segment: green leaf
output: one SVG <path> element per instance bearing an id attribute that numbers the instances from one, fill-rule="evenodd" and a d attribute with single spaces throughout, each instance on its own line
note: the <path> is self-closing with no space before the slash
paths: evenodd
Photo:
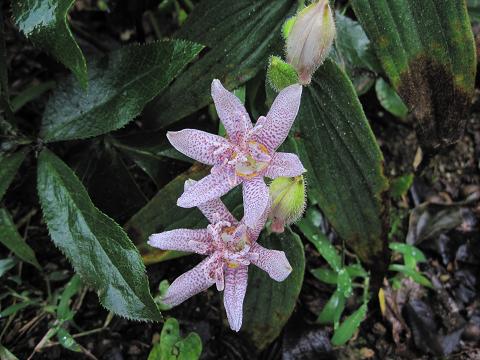
<path id="1" fill-rule="evenodd" d="M 473 22 L 480 23 L 480 0 L 467 0 L 467 4 L 469 15 L 472 23 Z"/>
<path id="2" fill-rule="evenodd" d="M 41 266 L 39 264 L 37 260 L 34 252 L 30 246 L 26 243 L 20 235 L 10 215 L 6 209 L 0 207 L 0 242 L 4 245 L 11 251 L 21 260 L 30 264 L 34 266 L 39 270 L 41 270 Z"/>
<path id="3" fill-rule="evenodd" d="M 0 200 L 2 199 L 6 192 L 8 188 L 25 157 L 29 149 L 25 148 L 21 150 L 9 155 L 0 153 Z"/>
<path id="4" fill-rule="evenodd" d="M 82 350 L 80 346 L 75 340 L 70 333 L 69 333 L 64 329 L 60 327 L 57 331 L 56 336 L 60 344 L 65 348 L 71 351 L 77 352 L 81 352 Z"/>
<path id="5" fill-rule="evenodd" d="M 476 53 L 474 40 L 465 1 L 451 0 L 438 1 L 434 0 L 419 1 L 415 0 L 396 1 L 384 0 L 354 0 L 352 5 L 356 15 L 371 41 L 377 56 L 390 82 L 417 119 L 417 132 L 422 145 L 429 149 L 453 143 L 462 136 L 470 103 L 473 97 L 476 68 Z"/>
<path id="6" fill-rule="evenodd" d="M 215 78 L 220 79 L 226 88 L 234 89 L 254 77 L 256 73 L 267 66 L 268 56 L 274 52 L 272 46 L 276 44 L 281 52 L 281 27 L 286 16 L 293 12 L 296 6 L 296 1 L 290 0 L 280 0 L 276 1 L 264 0 L 253 1 L 249 0 L 239 0 L 233 2 L 229 0 L 205 0 L 196 5 L 194 10 L 180 30 L 176 37 L 200 43 L 206 45 L 208 49 L 202 58 L 187 69 L 158 99 L 148 106 L 148 114 L 151 119 L 148 126 L 152 128 L 164 127 L 190 114 L 212 102 L 210 94 L 211 81 Z"/>
<path id="7" fill-rule="evenodd" d="M 421 262 L 425 262 L 427 261 L 425 256 L 421 250 L 414 246 L 409 244 L 396 242 L 393 242 L 389 244 L 390 249 L 397 252 L 401 253 L 404 257 L 408 257 L 413 259 L 415 263 Z"/>
<path id="8" fill-rule="evenodd" d="M 102 305 L 114 313 L 128 318 L 140 320 L 160 320 L 161 316 L 150 294 L 145 269 L 138 251 L 124 232 L 114 221 L 95 208 L 82 184 L 72 171 L 56 156 L 45 148 L 39 155 L 37 189 L 45 221 L 52 239 L 55 244 L 68 258 L 79 275 L 86 284 L 96 290 Z"/>
<path id="9" fill-rule="evenodd" d="M 320 324 L 337 324 L 339 321 L 342 313 L 345 307 L 345 298 L 341 292 L 337 290 L 332 295 L 320 313 L 316 321 Z"/>
<path id="10" fill-rule="evenodd" d="M 87 68 L 85 60 L 81 50 L 77 44 L 67 24 L 66 18 L 69 10 L 73 4 L 75 0 L 52 0 L 46 1 L 24 0 L 17 0 L 12 2 L 12 7 L 15 24 L 35 45 L 47 51 L 73 72 L 83 88 L 87 88 Z"/>
<path id="11" fill-rule="evenodd" d="M 11 257 L 12 258 L 0 259 L 0 278 L 7 272 L 17 264 L 17 262 L 15 258 Z"/>
<path id="12" fill-rule="evenodd" d="M 430 288 L 434 288 L 430 280 L 421 274 L 421 273 L 414 269 L 408 266 L 399 264 L 393 264 L 389 266 L 389 270 L 399 272 L 411 278 L 412 280 L 421 285 Z"/>
<path id="13" fill-rule="evenodd" d="M 23 302 L 22 302 L 11 305 L 4 309 L 0 312 L 0 319 L 14 314 L 23 309 L 31 305 L 35 305 L 35 302 L 28 300 Z"/>
<path id="14" fill-rule="evenodd" d="M 346 319 L 336 330 L 331 340 L 333 345 L 338 346 L 345 344 L 353 335 L 356 330 L 360 325 L 363 320 L 365 319 L 367 311 L 367 305 L 363 305 L 348 317 Z"/>
<path id="15" fill-rule="evenodd" d="M 385 81 L 381 77 L 376 80 L 375 88 L 377 97 L 380 103 L 384 108 L 386 110 L 395 116 L 404 119 L 408 114 L 408 109 L 400 97 L 392 87 Z"/>
<path id="16" fill-rule="evenodd" d="M 159 343 L 155 344 L 148 357 L 148 360 L 195 360 L 199 359 L 202 351 L 202 345 L 200 337 L 195 333 L 191 333 L 183 339 L 181 338 L 180 334 L 178 321 L 173 318 L 168 318 L 162 329 L 160 341 Z"/>
<path id="17" fill-rule="evenodd" d="M 294 310 L 296 302 L 302 286 L 305 267 L 305 259 L 303 246 L 299 236 L 287 228 L 283 234 L 277 235 L 273 234 L 269 235 L 262 234 L 260 242 L 265 248 L 283 250 L 293 270 L 287 279 L 282 282 L 277 282 L 271 279 L 266 272 L 250 265 L 247 293 L 244 303 L 244 311 L 243 330 L 255 346 L 260 350 L 264 348 L 278 336 Z"/>
<path id="18" fill-rule="evenodd" d="M 393 199 L 397 199 L 402 197 L 406 195 L 412 184 L 413 184 L 414 176 L 413 174 L 407 174 L 396 178 L 391 181 L 390 191 L 390 195 Z"/>
<path id="19" fill-rule="evenodd" d="M 334 271 L 338 272 L 342 266 L 342 262 L 340 257 L 336 250 L 331 243 L 327 237 L 322 233 L 320 229 L 314 226 L 308 216 L 299 221 L 297 225 L 309 241 L 315 246 L 318 251 L 327 262 Z"/>
<path id="20" fill-rule="evenodd" d="M 82 286 L 81 278 L 77 275 L 74 275 L 67 284 L 60 297 L 59 303 L 57 309 L 57 319 L 63 321 L 67 321 L 73 319 L 75 313 L 70 308 L 70 302 L 71 298 L 79 292 Z"/>
<path id="21" fill-rule="evenodd" d="M 159 289 L 158 293 L 154 298 L 154 300 L 160 310 L 163 311 L 169 310 L 174 307 L 170 305 L 168 305 L 162 302 L 162 299 L 166 294 L 170 285 L 169 281 L 167 280 L 162 280 L 159 284 L 158 291 Z"/>
<path id="22" fill-rule="evenodd" d="M 202 49 L 202 45 L 189 42 L 176 40 L 155 42 L 144 45 L 132 45 L 124 47 L 111 53 L 107 56 L 96 60 L 89 64 L 89 81 L 87 91 L 83 91 L 78 88 L 72 78 L 69 78 L 59 86 L 49 100 L 44 113 L 40 135 L 47 142 L 76 139 L 81 139 L 100 135 L 120 128 L 124 126 L 141 112 L 146 103 L 150 101 L 176 77 L 190 61 L 194 59 Z"/>
<path id="23" fill-rule="evenodd" d="M 364 278 L 368 277 L 369 275 L 365 270 L 360 264 L 354 264 L 346 267 L 346 269 L 351 278 L 361 277 Z"/>
<path id="24" fill-rule="evenodd" d="M 0 359 L 7 360 L 18 360 L 18 358 L 14 355 L 6 348 L 0 344 Z"/>
<path id="25" fill-rule="evenodd" d="M 318 203 L 326 217 L 349 247 L 353 249 L 363 263 L 372 264 L 381 260 L 386 247 L 384 243 L 384 219 L 387 215 L 384 210 L 383 198 L 389 184 L 383 174 L 383 157 L 351 83 L 348 78 L 335 63 L 328 59 L 317 71 L 310 86 L 304 89 L 299 113 L 295 122 L 295 136 L 290 139 L 294 142 L 296 152 L 300 155 L 302 162 L 307 169 L 306 180 L 309 185 L 309 197 Z"/>
<path id="26" fill-rule="evenodd" d="M 321 268 L 317 268 L 311 270 L 312 275 L 319 280 L 328 284 L 336 285 L 338 279 L 337 272 L 334 271 L 329 269 Z"/>
<path id="27" fill-rule="evenodd" d="M 338 271 L 338 291 L 346 298 L 350 297 L 352 294 L 352 281 L 350 276 L 347 270 L 343 268 Z"/>
<path id="28" fill-rule="evenodd" d="M 39 83 L 35 82 L 24 90 L 19 94 L 12 99 L 11 104 L 13 112 L 16 112 L 29 102 L 34 100 L 39 97 L 44 93 L 56 87 L 56 81 L 47 81 Z"/>

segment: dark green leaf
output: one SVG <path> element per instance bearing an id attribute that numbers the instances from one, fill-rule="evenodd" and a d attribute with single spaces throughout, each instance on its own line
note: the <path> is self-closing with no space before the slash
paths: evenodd
<path id="1" fill-rule="evenodd" d="M 87 148 L 77 153 L 77 160 L 72 167 L 86 188 L 95 206 L 118 222 L 123 223 L 138 210 L 147 203 L 147 199 L 140 189 L 116 148 L 107 142 L 94 140 Z"/>
<path id="2" fill-rule="evenodd" d="M 38 262 L 35 256 L 34 252 L 31 248 L 23 239 L 18 232 L 16 227 L 10 215 L 6 209 L 0 208 L 0 242 L 4 245 L 11 251 L 21 260 L 26 262 L 34 266 L 41 271 L 41 267 Z"/>
<path id="3" fill-rule="evenodd" d="M 319 280 L 328 284 L 336 285 L 337 283 L 337 274 L 335 271 L 328 269 L 322 268 L 319 268 L 311 270 L 312 275 Z"/>
<path id="4" fill-rule="evenodd" d="M 14 177 L 25 157 L 28 151 L 29 150 L 25 148 L 21 150 L 9 155 L 0 153 L 0 200 L 2 199 Z"/>
<path id="5" fill-rule="evenodd" d="M 53 241 L 67 257 L 84 282 L 97 291 L 102 305 L 116 314 L 137 320 L 159 320 L 161 316 L 150 294 L 144 266 L 138 251 L 121 228 L 111 219 L 94 207 L 84 187 L 72 171 L 61 160 L 48 150 L 44 149 L 40 154 L 38 168 L 38 193 L 45 220 Z"/>
<path id="6" fill-rule="evenodd" d="M 408 109 L 394 89 L 385 81 L 381 78 L 376 80 L 375 88 L 378 99 L 380 103 L 387 111 L 396 116 L 403 119 L 408 115 Z"/>
<path id="7" fill-rule="evenodd" d="M 406 195 L 412 184 L 413 184 L 414 176 L 413 174 L 407 174 L 403 176 L 401 176 L 396 178 L 391 181 L 390 192 L 390 196 L 395 199 L 401 198 L 402 196 Z"/>
<path id="8" fill-rule="evenodd" d="M 192 42 L 176 40 L 155 42 L 144 45 L 132 45 L 124 47 L 111 53 L 106 57 L 99 59 L 89 64 L 89 79 L 88 88 L 86 92 L 78 88 L 72 78 L 68 79 L 58 87 L 48 102 L 44 113 L 40 135 L 47 142 L 74 139 L 81 139 L 99 135 L 121 128 L 141 112 L 144 106 L 173 80 L 182 70 L 186 65 L 196 57 L 203 47 Z M 184 102 L 177 99 L 179 103 Z"/>
<path id="9" fill-rule="evenodd" d="M 336 324 L 339 322 L 340 318 L 345 306 L 345 298 L 340 291 L 336 290 L 332 295 L 320 313 L 316 321 L 320 324 Z"/>
<path id="10" fill-rule="evenodd" d="M 80 346 L 75 340 L 66 330 L 60 327 L 57 332 L 56 336 L 60 344 L 65 348 L 71 351 L 77 352 L 81 352 L 82 350 Z"/>
<path id="11" fill-rule="evenodd" d="M 11 100 L 12 111 L 16 112 L 29 102 L 34 100 L 40 96 L 47 91 L 53 89 L 56 85 L 56 81 L 45 81 L 47 82 L 36 83 L 32 84 L 19 94 Z"/>
<path id="12" fill-rule="evenodd" d="M 37 46 L 47 51 L 73 72 L 83 88 L 87 88 L 87 68 L 85 59 L 68 26 L 66 20 L 68 11 L 74 2 L 74 0 L 51 0 L 47 1 L 25 0 L 17 0 L 12 2 L 12 9 L 15 22 L 19 29 Z"/>
<path id="13" fill-rule="evenodd" d="M 310 86 L 304 89 L 299 113 L 296 120 L 294 142 L 303 163 L 307 169 L 306 178 L 309 188 L 309 197 L 318 203 L 323 212 L 338 233 L 365 264 L 372 264 L 383 258 L 384 247 L 384 220 L 385 215 L 382 199 L 388 186 L 387 180 L 383 175 L 383 157 L 350 81 L 334 62 L 327 59 L 316 73 Z"/>
<path id="14" fill-rule="evenodd" d="M 399 94 L 417 119 L 417 131 L 420 141 L 428 150 L 453 143 L 462 136 L 468 111 L 473 95 L 476 70 L 476 49 L 465 1 L 451 0 L 438 1 L 434 0 L 419 1 L 415 0 L 396 1 L 386 0 L 353 0 L 352 5 L 356 15 L 370 39 L 383 68 L 393 87 Z"/>
<path id="15" fill-rule="evenodd" d="M 337 272 L 341 269 L 342 265 L 341 259 L 337 251 L 333 246 L 327 237 L 321 231 L 321 230 L 313 225 L 308 216 L 298 222 L 297 225 L 306 237 L 316 248 L 322 256 L 328 263 L 331 267 L 331 268 Z"/>
<path id="16" fill-rule="evenodd" d="M 70 309 L 70 302 L 72 297 L 77 294 L 80 290 L 82 285 L 80 277 L 78 275 L 74 275 L 67 284 L 60 297 L 59 303 L 57 309 L 57 316 L 58 320 L 65 321 L 71 320 L 74 316 L 75 313 Z"/>
<path id="17" fill-rule="evenodd" d="M 0 277 L 1 277 L 12 268 L 17 264 L 17 262 L 15 258 L 11 257 L 12 258 L 1 259 L 0 262 Z"/>
<path id="18" fill-rule="evenodd" d="M 250 266 L 247 292 L 244 304 L 244 311 L 243 330 L 258 349 L 263 349 L 277 337 L 293 312 L 303 281 L 305 265 L 304 249 L 299 236 L 287 228 L 284 234 L 261 235 L 260 243 L 267 248 L 285 251 L 288 260 L 293 270 L 287 279 L 282 282 L 277 282 L 271 279 L 268 274 L 256 267 Z"/>
<path id="19" fill-rule="evenodd" d="M 405 265 L 397 264 L 393 264 L 389 266 L 389 270 L 399 272 L 409 277 L 417 283 L 423 286 L 428 287 L 433 289 L 433 286 L 429 279 L 422 275 L 421 273 L 414 269 Z"/>
<path id="20" fill-rule="evenodd" d="M 336 330 L 331 340 L 333 345 L 338 346 L 345 344 L 353 335 L 356 330 L 360 325 L 365 318 L 367 311 L 367 305 L 363 305 L 348 317 L 346 319 Z"/>
<path id="21" fill-rule="evenodd" d="M 206 45 L 208 49 L 204 56 L 185 71 L 158 99 L 148 106 L 148 113 L 152 120 L 149 126 L 153 128 L 164 127 L 190 114 L 212 102 L 210 95 L 210 88 L 212 80 L 216 78 L 220 79 L 228 89 L 233 89 L 253 78 L 258 71 L 266 67 L 268 58 L 273 52 L 272 46 L 280 43 L 280 30 L 285 17 L 295 9 L 296 2 L 291 0 L 280 0 L 276 1 L 262 0 L 255 1 L 245 0 L 232 1 L 228 0 L 206 0 L 198 4 L 176 37 L 200 43 Z"/>

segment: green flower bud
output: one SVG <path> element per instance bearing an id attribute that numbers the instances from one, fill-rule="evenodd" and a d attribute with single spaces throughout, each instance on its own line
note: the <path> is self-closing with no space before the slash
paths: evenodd
<path id="1" fill-rule="evenodd" d="M 311 78 L 316 69 L 321 65 L 327 56 L 332 46 L 336 33 L 332 10 L 331 10 L 328 0 L 318 0 L 300 11 L 296 16 L 295 22 L 288 33 L 286 48 L 287 61 L 297 70 L 301 84 L 306 85 L 311 82 Z"/>
<path id="2" fill-rule="evenodd" d="M 271 210 L 268 218 L 272 221 L 271 228 L 273 232 L 280 233 L 284 232 L 284 226 L 291 224 L 298 220 L 302 215 L 305 209 L 306 202 L 305 189 L 305 182 L 303 176 L 291 177 L 293 178 L 283 177 L 279 177 L 272 181 L 269 187 L 272 204 Z"/>
<path id="3" fill-rule="evenodd" d="M 279 57 L 275 56 L 271 56 L 269 62 L 267 73 L 267 79 L 271 87 L 277 92 L 281 91 L 286 87 L 290 85 L 298 83 L 298 76 L 295 69 L 289 64 L 285 62 Z"/>

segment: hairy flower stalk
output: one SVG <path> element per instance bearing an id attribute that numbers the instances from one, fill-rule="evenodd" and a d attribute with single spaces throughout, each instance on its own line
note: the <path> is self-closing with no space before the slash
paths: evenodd
<path id="1" fill-rule="evenodd" d="M 152 246 L 165 250 L 174 250 L 199 253 L 207 256 L 202 262 L 192 269 L 178 277 L 170 286 L 162 302 L 167 305 L 176 306 L 192 296 L 206 289 L 215 284 L 219 291 L 224 291 L 224 303 L 230 327 L 235 331 L 239 331 L 242 325 L 243 311 L 243 303 L 247 287 L 248 273 L 248 265 L 253 264 L 267 272 L 271 278 L 277 281 L 283 281 L 290 273 L 292 269 L 283 251 L 267 249 L 256 243 L 258 237 L 266 222 L 267 212 L 264 213 L 253 227 L 247 227 L 243 221 L 237 221 L 220 200 L 216 199 L 202 204 L 198 207 L 210 222 L 207 228 L 198 230 L 179 229 L 151 235 L 148 242 Z M 192 180 L 185 183 L 186 190 L 198 184 Z"/>
<path id="2" fill-rule="evenodd" d="M 277 148 L 283 143 L 287 136 L 299 109 L 302 90 L 301 85 L 296 84 L 287 87 L 279 93 L 267 115 L 260 117 L 254 127 L 246 110 L 238 98 L 223 87 L 219 80 L 213 80 L 212 85 L 212 95 L 219 117 L 227 131 L 227 138 L 193 129 L 186 129 L 176 132 L 169 132 L 167 136 L 172 145 L 182 153 L 202 163 L 213 166 L 210 174 L 184 191 L 177 204 L 182 207 L 190 208 L 220 197 L 239 184 L 243 184 L 244 222 L 249 227 L 255 227 L 269 206 L 269 192 L 263 177 L 275 179 L 280 176 L 291 177 L 301 175 L 305 170 L 297 155 L 290 153 L 276 152 Z"/>
<path id="3" fill-rule="evenodd" d="M 311 78 L 316 69 L 322 64 L 331 49 L 336 32 L 332 11 L 329 4 L 329 0 L 318 0 L 299 12 L 296 16 L 294 23 L 289 32 L 286 44 L 286 54 L 287 60 L 298 72 L 300 83 L 306 85 L 311 82 Z"/>
<path id="4" fill-rule="evenodd" d="M 305 182 L 303 176 L 298 176 L 292 178 L 280 177 L 274 180 L 269 186 L 271 199 L 272 203 L 271 210 L 269 214 L 269 218 L 272 222 L 271 227 L 272 231 L 278 233 L 283 233 L 285 226 L 293 223 L 301 217 L 305 209 L 306 204 L 305 187 Z"/>

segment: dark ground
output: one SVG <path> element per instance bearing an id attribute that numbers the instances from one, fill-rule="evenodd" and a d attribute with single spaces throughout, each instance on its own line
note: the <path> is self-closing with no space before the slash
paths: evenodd
<path id="1" fill-rule="evenodd" d="M 399 293 L 386 290 L 387 300 L 396 305 L 396 311 L 389 311 L 384 318 L 376 301 L 372 301 L 368 317 L 355 339 L 342 349 L 332 349 L 329 340 L 332 328 L 315 325 L 316 316 L 331 294 L 332 288 L 316 280 L 307 270 L 301 294 L 294 314 L 279 338 L 258 356 L 263 359 L 300 359 L 338 358 L 343 359 L 429 359 L 448 349 L 450 359 L 480 359 L 479 246 L 480 237 L 478 224 L 480 189 L 479 155 L 480 151 L 480 95 L 472 107 L 473 112 L 462 140 L 436 157 L 422 174 L 418 174 L 407 196 L 394 202 L 392 206 L 396 214 L 404 214 L 399 231 L 405 236 L 409 230 L 408 212 L 423 203 L 437 204 L 418 209 L 418 216 L 427 212 L 423 226 L 434 228 L 434 236 L 424 239 L 418 237 L 418 245 L 427 255 L 428 263 L 421 267 L 431 278 L 437 290 L 420 289 L 414 284 L 406 282 Z M 71 14 L 73 30 L 87 58 L 129 42 L 150 40 L 153 36 L 148 17 L 140 15 L 149 5 L 147 0 L 122 5 L 111 15 L 100 11 L 75 11 Z M 34 158 L 30 157 L 22 167 L 4 201 L 46 271 L 57 274 L 58 281 L 52 281 L 52 289 L 62 287 L 72 273 L 70 265 L 49 239 L 34 190 L 35 176 Z M 246 341 L 226 327 L 220 296 L 212 288 L 168 313 L 180 321 L 183 330 L 199 332 L 204 347 L 202 359 L 252 359 L 252 349 Z M 360 98 L 385 157 L 386 175 L 394 177 L 414 171 L 414 163 L 419 160 L 417 141 L 410 120 L 403 122 L 385 113 L 376 99 L 374 89 Z M 163 324 L 139 323 L 114 317 L 104 330 L 76 339 L 98 359 L 145 359 Z M 65 75 L 66 71 L 47 55 L 34 48 L 7 22 L 6 26 L 11 90 L 13 95 L 33 82 L 45 82 Z M 3 336 L 2 344 L 22 359 L 27 358 L 51 326 L 52 316 L 39 315 L 36 308 L 27 308 L 18 315 Z M 85 292 L 81 302 L 77 301 L 78 311 L 71 332 L 77 333 L 102 327 L 108 314 L 99 304 L 95 292 Z M 150 283 L 155 290 L 161 279 L 173 279 L 198 261 L 192 256 L 147 267 Z M 23 281 L 18 290 L 29 290 L 38 297 L 46 296 L 45 282 L 33 267 L 25 266 L 21 274 Z M 19 114 L 24 120 L 23 128 L 37 129 L 48 94 L 44 95 L 21 110 Z M 87 355 L 72 353 L 58 345 L 45 348 L 33 358 L 39 359 L 84 359 Z M 130 167 L 148 198 L 156 189 L 138 169 Z M 307 269 L 324 265 L 310 245 L 306 243 Z M 158 20 L 163 32 L 172 33 L 177 26 L 169 14 L 162 14 Z M 62 155 L 75 164 L 75 147 Z M 166 182 L 182 169 L 176 168 L 164 176 Z M 77 8 L 88 7 L 88 2 L 78 2 Z M 0 327 L 4 329 L 5 321 L 0 319 Z M 340 244 L 334 233 L 329 236 Z M 86 145 L 78 142 L 78 150 Z"/>

